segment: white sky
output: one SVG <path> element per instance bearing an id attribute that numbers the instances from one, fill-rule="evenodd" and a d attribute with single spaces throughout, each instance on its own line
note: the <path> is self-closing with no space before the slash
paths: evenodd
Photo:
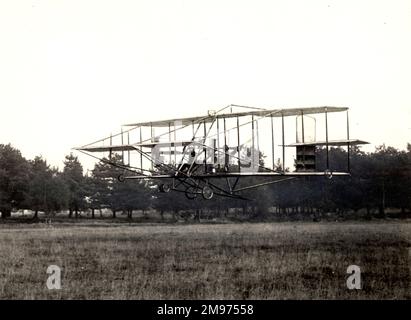
<path id="1" fill-rule="evenodd" d="M 372 151 L 375 146 L 383 143 L 404 149 L 411 136 L 411 4 L 410 0 L 364 1 L 209 1 L 124 1 L 58 0 L 42 1 L 0 0 L 0 143 L 13 143 L 28 159 L 41 154 L 53 165 L 61 166 L 64 157 L 73 147 L 85 144 L 119 130 L 120 124 L 205 114 L 208 109 L 217 109 L 231 103 L 263 107 L 350 106 L 351 136 L 372 142 L 366 151 Z"/>

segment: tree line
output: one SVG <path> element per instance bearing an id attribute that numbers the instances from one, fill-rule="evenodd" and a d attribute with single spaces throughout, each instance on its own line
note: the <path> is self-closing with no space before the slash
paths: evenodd
<path id="1" fill-rule="evenodd" d="M 150 180 L 127 180 L 121 183 L 117 178 L 124 170 L 103 161 L 97 162 L 89 174 L 85 174 L 82 166 L 77 157 L 72 154 L 65 156 L 63 170 L 51 166 L 40 155 L 31 160 L 25 159 L 18 150 L 10 145 L 0 144 L 0 211 L 3 219 L 10 217 L 13 210 L 29 209 L 33 211 L 33 218 L 38 218 L 40 212 L 49 215 L 65 211 L 69 217 L 77 218 L 81 213 L 88 212 L 94 219 L 96 210 L 107 209 L 111 211 L 113 218 L 120 212 L 131 219 L 135 210 L 143 211 L 154 210 L 162 216 L 167 212 L 175 216 L 188 215 L 195 218 L 206 215 L 210 217 L 226 216 L 233 211 L 249 217 L 263 217 L 269 215 L 287 215 L 299 213 L 314 214 L 328 212 L 337 212 L 342 214 L 362 210 L 368 213 L 376 212 L 381 215 L 385 214 L 387 207 L 405 213 L 411 212 L 411 144 L 408 144 L 405 151 L 383 145 L 376 148 L 374 152 L 366 153 L 355 147 L 351 148 L 350 162 L 352 175 L 348 177 L 335 177 L 328 179 L 321 177 L 304 177 L 248 191 L 246 195 L 251 201 L 216 196 L 211 200 L 205 200 L 198 197 L 194 200 L 188 200 L 182 192 L 159 193 L 157 186 Z M 331 148 L 329 152 L 329 161 L 332 169 L 347 171 L 347 151 L 341 148 Z M 317 170 L 326 170 L 326 151 L 320 148 L 317 153 Z M 254 177 L 240 179 L 243 186 L 262 182 Z M 110 161 L 121 164 L 122 160 L 120 154 L 114 154 Z M 260 154 L 260 163 L 264 164 L 264 155 Z M 276 170 L 282 170 L 279 161 Z"/>

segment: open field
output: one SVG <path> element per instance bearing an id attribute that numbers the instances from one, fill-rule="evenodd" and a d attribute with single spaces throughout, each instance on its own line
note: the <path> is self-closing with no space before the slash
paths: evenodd
<path id="1" fill-rule="evenodd" d="M 71 222 L 48 225 L 43 223 L 29 224 L 0 224 L 0 298 L 47 299 L 98 299 L 267 299 L 359 299 L 411 299 L 411 259 L 410 255 L 411 225 L 409 221 L 390 222 L 290 223 L 186 224 L 151 224 L 92 222 Z M 46 268 L 54 263 L 62 268 L 62 290 L 48 290 L 46 286 Z M 346 286 L 348 265 L 359 265 L 362 272 L 362 290 L 348 290 Z"/>

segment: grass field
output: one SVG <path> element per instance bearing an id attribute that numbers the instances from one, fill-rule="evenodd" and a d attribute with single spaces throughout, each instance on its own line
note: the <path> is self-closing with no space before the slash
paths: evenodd
<path id="1" fill-rule="evenodd" d="M 411 223 L 406 221 L 390 222 L 284 223 L 192 224 L 161 225 L 96 222 L 83 222 L 76 223 L 38 224 L 0 224 L 0 298 L 5 299 L 183 299 L 327 299 L 411 299 L 411 276 L 410 244 L 411 240 Z M 54 263 L 62 268 L 62 290 L 48 290 L 46 286 L 46 268 Z M 348 290 L 346 286 L 347 267 L 354 264 L 360 266 L 362 273 L 362 290 Z"/>

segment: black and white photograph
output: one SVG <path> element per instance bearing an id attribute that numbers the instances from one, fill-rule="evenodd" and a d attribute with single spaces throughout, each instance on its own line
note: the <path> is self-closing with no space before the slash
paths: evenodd
<path id="1" fill-rule="evenodd" d="M 300 300 L 411 300 L 411 2 L 407 0 L 382 1 L 354 0 L 255 0 L 0 0 L 0 300 L 150 300 L 150 317 L 161 319 L 256 316 L 257 301 Z"/>

